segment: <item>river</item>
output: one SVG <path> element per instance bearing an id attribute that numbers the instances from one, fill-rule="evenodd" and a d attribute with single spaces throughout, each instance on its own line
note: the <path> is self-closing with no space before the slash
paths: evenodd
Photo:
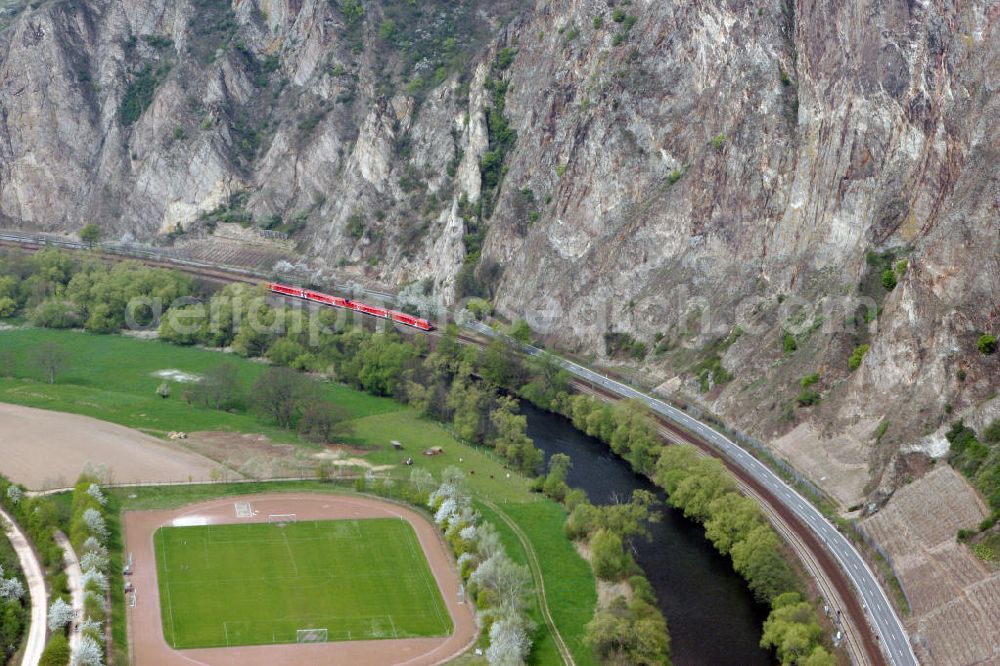
<path id="1" fill-rule="evenodd" d="M 636 539 L 635 557 L 655 591 L 669 627 L 672 661 L 677 666 L 762 666 L 774 663 L 771 654 L 759 647 L 762 624 L 769 609 L 756 603 L 742 578 L 732 570 L 730 560 L 718 553 L 704 536 L 702 528 L 666 504 L 664 493 L 647 479 L 633 472 L 627 461 L 613 453 L 607 445 L 575 429 L 570 421 L 561 416 L 543 411 L 522 401 L 522 412 L 527 416 L 529 436 L 548 458 L 555 453 L 569 454 L 573 464 L 567 481 L 571 486 L 584 489 L 594 504 L 608 504 L 619 498 L 627 499 L 635 489 L 645 489 L 655 493 L 660 500 L 661 521 L 650 525 L 651 540 Z"/>

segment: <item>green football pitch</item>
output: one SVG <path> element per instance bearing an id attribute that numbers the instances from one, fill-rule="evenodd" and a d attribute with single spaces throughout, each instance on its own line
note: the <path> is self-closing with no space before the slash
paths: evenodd
<path id="1" fill-rule="evenodd" d="M 366 519 L 159 528 L 154 537 L 163 629 L 166 642 L 176 648 L 212 647 L 300 642 L 310 640 L 359 640 L 449 635 L 453 626 L 438 587 L 410 523 L 396 519 Z"/>

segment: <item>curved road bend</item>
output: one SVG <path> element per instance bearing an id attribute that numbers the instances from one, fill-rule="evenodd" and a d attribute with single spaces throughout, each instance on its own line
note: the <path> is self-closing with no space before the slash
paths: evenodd
<path id="1" fill-rule="evenodd" d="M 19 527 L 5 510 L 0 509 L 0 519 L 4 524 L 6 535 L 16 552 L 29 589 L 31 604 L 30 627 L 21 664 L 25 666 L 37 666 L 45 646 L 47 625 L 46 621 L 48 604 L 44 577 L 42 568 L 31 545 Z"/>
<path id="2" fill-rule="evenodd" d="M 860 554 L 848 540 L 823 514 L 763 463 L 719 432 L 684 412 L 621 383 L 568 360 L 552 355 L 553 360 L 573 375 L 624 398 L 639 400 L 656 413 L 708 442 L 762 485 L 789 508 L 816 536 L 850 579 L 862 601 L 863 607 L 876 631 L 884 653 L 891 664 L 903 666 L 919 666 L 909 641 L 907 633 L 876 577 Z M 479 322 L 468 322 L 466 326 L 484 335 L 495 337 L 499 335 L 489 327 Z M 539 348 L 521 344 L 521 348 L 530 355 L 537 356 L 543 353 Z"/>
<path id="3" fill-rule="evenodd" d="M 661 416 L 705 440 L 769 491 L 792 512 L 821 542 L 852 582 L 876 631 L 884 652 L 890 663 L 905 666 L 917 666 L 918 662 L 909 643 L 906 631 L 873 573 L 855 548 L 818 510 L 770 469 L 746 451 L 717 431 L 687 414 L 663 402 L 573 362 L 553 355 L 553 359 L 570 373 L 621 397 L 640 400 Z M 5 231 L 0 234 L 0 241 L 35 244 L 48 242 L 72 249 L 85 249 L 84 244 L 67 239 L 54 240 L 35 235 Z M 480 322 L 468 321 L 463 326 L 489 337 L 497 337 L 498 333 Z M 217 270 L 221 268 L 201 262 L 165 258 L 160 260 L 189 266 Z M 396 300 L 391 294 L 361 289 L 363 293 L 390 301 Z M 516 342 L 528 355 L 539 356 L 543 350 Z M 255 274 L 245 269 L 221 267 L 242 274 L 244 279 Z M 118 254 L 130 254 L 130 249 L 116 249 Z"/>

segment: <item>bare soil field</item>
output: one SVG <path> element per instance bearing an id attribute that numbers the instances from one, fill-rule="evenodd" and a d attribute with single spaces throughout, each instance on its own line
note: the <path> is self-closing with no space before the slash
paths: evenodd
<path id="1" fill-rule="evenodd" d="M 888 552 L 911 607 L 911 614 L 905 621 L 912 638 L 917 656 L 922 663 L 943 666 L 968 666 L 1000 663 L 1000 572 L 994 572 L 965 546 L 956 541 L 957 529 L 975 527 L 987 512 L 975 492 L 960 474 L 944 463 L 939 463 L 930 473 L 899 490 L 882 510 L 862 523 L 864 530 Z"/>
<path id="2" fill-rule="evenodd" d="M 31 489 L 39 490 L 70 486 L 88 463 L 108 470 L 109 480 L 116 482 L 207 480 L 216 464 L 204 457 L 132 429 L 83 416 L 0 403 L 0 473 Z"/>
<path id="3" fill-rule="evenodd" d="M 373 499 L 346 495 L 304 493 L 241 496 L 209 501 L 170 510 L 128 512 L 123 516 L 126 550 L 134 556 L 134 572 L 131 578 L 136 590 L 136 604 L 128 608 L 132 662 L 138 666 L 183 666 L 193 664 L 205 666 L 307 666 L 323 664 L 333 666 L 431 666 L 445 662 L 466 651 L 478 636 L 473 607 L 458 601 L 459 578 L 454 561 L 435 528 L 422 516 L 411 509 Z M 295 513 L 298 520 L 324 520 L 399 517 L 411 522 L 455 625 L 453 635 L 442 638 L 396 639 L 204 649 L 176 650 L 168 645 L 163 636 L 153 540 L 154 533 L 160 526 L 192 524 L 227 524 L 243 522 L 265 522 L 269 514 Z M 236 516 L 236 503 L 251 504 L 253 515 L 245 518 Z"/>
<path id="4" fill-rule="evenodd" d="M 201 431 L 188 433 L 186 439 L 179 442 L 180 445 L 194 453 L 217 462 L 229 470 L 235 470 L 246 477 L 262 479 L 313 475 L 316 462 L 310 452 L 291 444 L 276 443 L 265 435 L 257 433 L 237 433 L 221 431 Z"/>

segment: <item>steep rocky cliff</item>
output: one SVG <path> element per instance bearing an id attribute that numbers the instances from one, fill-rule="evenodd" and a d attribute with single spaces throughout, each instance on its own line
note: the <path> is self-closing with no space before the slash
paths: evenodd
<path id="1" fill-rule="evenodd" d="M 761 438 L 778 440 L 781 452 L 802 466 L 821 454 L 838 475 L 814 474 L 846 506 L 917 471 L 926 452 L 941 453 L 939 427 L 957 415 L 995 409 L 1000 361 L 975 350 L 979 334 L 1000 328 L 1000 187 L 994 166 L 1000 150 L 1000 7 L 990 2 L 946 3 L 940 0 L 628 2 L 605 0 L 406 1 L 402 0 L 71 0 L 4 6 L 0 41 L 0 225 L 69 231 L 95 220 L 107 233 L 176 242 L 233 221 L 288 233 L 318 266 L 399 288 L 416 282 L 449 303 L 471 295 L 489 297 L 507 319 L 525 318 L 545 341 L 630 369 L 706 405 Z M 853 372 L 847 359 L 865 343 L 871 348 Z"/>

